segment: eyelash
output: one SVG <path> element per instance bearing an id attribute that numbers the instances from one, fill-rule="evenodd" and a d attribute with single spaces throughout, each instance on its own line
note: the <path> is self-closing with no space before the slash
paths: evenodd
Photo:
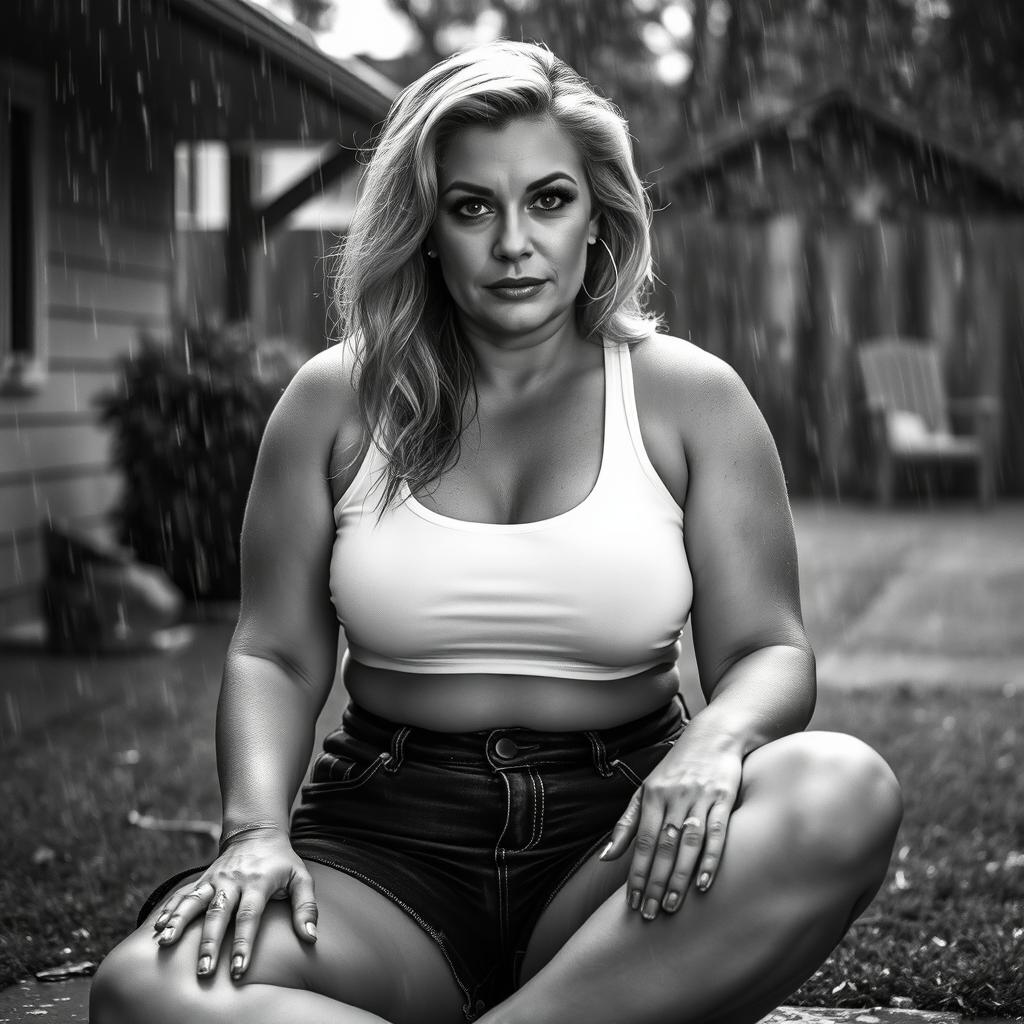
<path id="1" fill-rule="evenodd" d="M 559 200 L 558 205 L 547 207 L 538 207 L 543 212 L 555 212 L 572 203 L 576 198 L 576 194 L 568 189 L 555 187 L 546 189 L 537 194 L 533 202 L 552 197 Z M 465 207 L 475 204 L 483 206 L 485 201 L 474 198 L 468 198 L 456 201 L 451 208 L 453 214 L 460 219 L 467 221 L 474 221 L 480 219 L 482 214 L 473 215 L 465 212 Z"/>

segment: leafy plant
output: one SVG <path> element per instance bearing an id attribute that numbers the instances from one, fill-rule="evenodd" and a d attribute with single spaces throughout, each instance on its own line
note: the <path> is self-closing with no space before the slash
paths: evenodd
<path id="1" fill-rule="evenodd" d="M 101 417 L 114 431 L 116 459 L 126 482 L 118 515 L 121 538 L 144 561 L 161 566 L 190 599 L 220 600 L 239 597 L 239 539 L 244 509 L 261 437 L 272 408 L 301 362 L 300 353 L 282 342 L 254 341 L 246 324 L 224 327 L 182 326 L 169 341 L 144 336 L 139 350 L 122 359 L 122 387 L 100 399 Z"/>

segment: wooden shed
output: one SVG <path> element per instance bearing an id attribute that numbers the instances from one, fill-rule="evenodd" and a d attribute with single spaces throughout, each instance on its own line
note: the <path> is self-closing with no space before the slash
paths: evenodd
<path id="1" fill-rule="evenodd" d="M 231 184 L 226 307 L 232 316 L 245 316 L 249 307 L 251 265 L 264 240 L 293 210 L 355 164 L 355 146 L 367 141 L 397 92 L 392 84 L 358 61 L 337 62 L 318 50 L 308 37 L 242 0 L 5 0 L 0 6 L 0 377 L 0 628 L 36 615 L 43 563 L 38 524 L 50 516 L 102 533 L 122 482 L 110 462 L 110 437 L 98 423 L 93 398 L 115 384 L 116 359 L 138 342 L 141 332 L 168 334 L 180 310 L 176 287 L 175 148 L 185 140 L 218 140 L 229 143 Z M 254 147 L 270 142 L 323 144 L 318 164 L 278 195 L 253 200 L 249 170 Z"/>
<path id="2" fill-rule="evenodd" d="M 726 359 L 740 372 L 757 399 L 776 437 L 792 491 L 847 497 L 862 489 L 864 450 L 853 352 L 860 342 L 890 334 L 933 340 L 941 349 L 947 384 L 953 397 L 990 393 L 1001 399 L 999 492 L 1022 492 L 1024 482 L 1024 178 L 1010 179 L 923 128 L 908 114 L 890 109 L 840 85 L 772 115 L 727 128 L 667 161 L 659 180 L 662 201 L 655 219 L 657 304 L 672 330 Z"/>

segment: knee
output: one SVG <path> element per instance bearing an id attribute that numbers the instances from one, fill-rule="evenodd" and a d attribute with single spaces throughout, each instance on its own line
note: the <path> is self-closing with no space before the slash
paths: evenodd
<path id="1" fill-rule="evenodd" d="M 139 930 L 124 940 L 107 955 L 99 966 L 90 988 L 89 1009 L 90 1024 L 161 1024 L 196 1018 L 190 1013 L 187 978 L 182 977 L 174 965 L 160 962 L 160 949 L 146 930 Z"/>
<path id="2" fill-rule="evenodd" d="M 125 940 L 105 957 L 95 975 L 90 989 L 89 1008 L 89 1019 L 92 1024 L 124 1024 L 151 1019 L 146 1003 L 146 990 L 152 991 L 150 972 L 151 966 L 141 954 L 136 937 L 132 936 Z"/>
<path id="3" fill-rule="evenodd" d="M 802 741 L 792 753 L 789 769 L 791 808 L 797 817 L 795 825 L 819 862 L 844 872 L 876 866 L 884 873 L 902 820 L 902 797 L 899 784 L 891 768 L 875 750 L 855 737 L 839 733 L 815 732 L 801 734 Z"/>

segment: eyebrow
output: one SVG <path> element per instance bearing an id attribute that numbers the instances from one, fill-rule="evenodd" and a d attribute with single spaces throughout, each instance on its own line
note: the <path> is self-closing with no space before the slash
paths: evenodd
<path id="1" fill-rule="evenodd" d="M 487 187 L 464 181 L 458 180 L 448 185 L 441 194 L 444 195 L 456 189 L 490 198 L 494 197 L 495 192 Z M 524 191 L 533 191 L 559 179 L 567 179 L 578 187 L 578 183 L 574 177 L 566 172 L 558 171 L 529 183 Z"/>

